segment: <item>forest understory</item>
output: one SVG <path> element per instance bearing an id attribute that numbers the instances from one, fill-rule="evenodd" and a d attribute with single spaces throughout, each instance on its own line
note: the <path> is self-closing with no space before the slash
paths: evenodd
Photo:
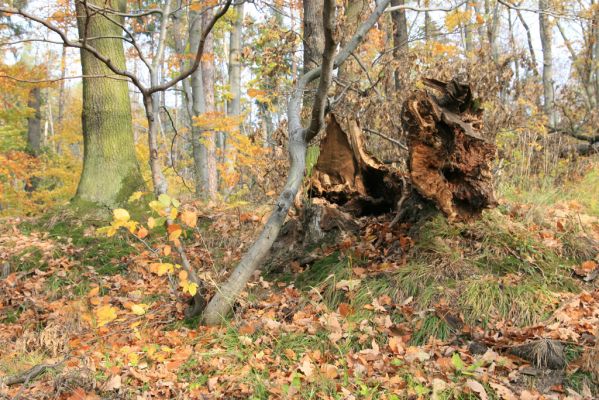
<path id="1" fill-rule="evenodd" d="M 527 203 L 525 193 L 503 197 L 497 209 L 487 211 L 474 223 L 448 223 L 441 215 L 432 218 L 411 238 L 401 226 L 388 227 L 393 214 L 359 218 L 359 233 L 331 246 L 324 244 L 311 250 L 308 262 L 293 261 L 275 271 L 259 273 L 235 305 L 234 317 L 221 327 L 204 327 L 184 317 L 184 304 L 172 278 L 157 275 L 150 266 L 152 241 L 143 243 L 130 234 L 118 233 L 113 238 L 98 237 L 93 228 L 106 224 L 106 217 L 84 220 L 70 211 L 55 211 L 40 218 L 12 218 L 3 220 L 0 247 L 5 272 L 0 282 L 3 301 L 1 322 L 3 395 L 8 398 L 120 399 L 151 398 L 369 398 L 508 399 L 593 398 L 597 395 L 599 299 L 598 276 L 599 211 L 596 198 L 579 194 L 599 184 L 596 167 L 585 175 L 552 196 Z M 219 282 L 261 224 L 264 210 L 203 208 L 197 228 L 185 230 L 193 243 L 189 248 L 191 259 L 203 267 L 197 272 L 210 282 Z"/>
<path id="2" fill-rule="evenodd" d="M 0 0 L 0 399 L 21 400 L 303 399 L 346 400 L 599 400 L 599 3 L 595 0 L 149 0 Z"/>

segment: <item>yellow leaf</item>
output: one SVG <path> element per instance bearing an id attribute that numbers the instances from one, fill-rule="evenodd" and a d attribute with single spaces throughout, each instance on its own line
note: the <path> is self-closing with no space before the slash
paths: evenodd
<path id="1" fill-rule="evenodd" d="M 188 277 L 188 272 L 184 270 L 181 270 L 179 273 L 179 277 L 180 281 L 187 281 Z"/>
<path id="2" fill-rule="evenodd" d="M 175 241 L 181 236 L 182 232 L 182 230 L 180 229 L 175 229 L 177 230 L 173 230 L 169 235 L 169 240 L 171 241 Z"/>
<path id="3" fill-rule="evenodd" d="M 165 205 L 158 201 L 154 200 L 149 203 L 149 207 L 156 212 L 161 215 L 164 215 L 164 210 L 166 207 Z"/>
<path id="4" fill-rule="evenodd" d="M 166 273 L 170 273 L 174 272 L 174 268 L 173 264 L 169 263 L 154 263 L 150 264 L 150 271 L 160 276 L 162 276 L 166 274 Z"/>
<path id="5" fill-rule="evenodd" d="M 131 306 L 131 311 L 135 314 L 139 316 L 143 315 L 146 311 L 145 306 L 147 305 L 143 304 L 135 304 Z"/>
<path id="6" fill-rule="evenodd" d="M 170 219 L 174 220 L 175 219 L 176 219 L 178 212 L 177 208 L 173 207 L 174 208 L 171 208 L 169 215 Z"/>
<path id="7" fill-rule="evenodd" d="M 113 212 L 114 220 L 117 222 L 122 222 L 122 223 L 126 222 L 130 220 L 130 216 L 127 210 L 123 209 L 114 209 Z"/>
<path id="8" fill-rule="evenodd" d="M 132 234 L 135 233 L 137 225 L 137 222 L 133 221 L 130 221 L 126 223 L 125 226 Z"/>
<path id="9" fill-rule="evenodd" d="M 128 202 L 131 202 L 139 200 L 142 196 L 143 194 L 144 193 L 140 191 L 136 191 L 129 197 Z"/>
<path id="10" fill-rule="evenodd" d="M 143 227 L 140 227 L 137 233 L 137 237 L 141 239 L 145 238 L 148 234 L 149 233 L 147 229 L 146 228 L 142 226 Z"/>
<path id="11" fill-rule="evenodd" d="M 163 254 L 166 256 L 170 255 L 171 251 L 171 246 L 167 245 L 165 245 L 163 249 Z"/>
<path id="12" fill-rule="evenodd" d="M 156 222 L 154 218 L 153 217 L 149 217 L 147 223 L 148 227 L 151 229 L 153 229 L 155 226 Z"/>
<path id="13" fill-rule="evenodd" d="M 197 294 L 198 285 L 195 283 L 187 281 L 183 282 L 181 282 L 181 286 L 182 286 L 184 292 L 188 293 L 192 296 L 195 296 L 196 292 Z"/>
<path id="14" fill-rule="evenodd" d="M 195 212 L 186 210 L 182 212 L 180 218 L 183 223 L 192 228 L 196 226 L 197 222 L 197 215 Z"/>
<path id="15" fill-rule="evenodd" d="M 161 194 L 158 199 L 158 200 L 164 207 L 168 207 L 171 203 L 171 198 L 166 194 Z"/>
<path id="16" fill-rule="evenodd" d="M 97 326 L 101 327 L 116 319 L 117 317 L 117 309 L 109 305 L 105 305 L 100 307 L 96 310 Z"/>

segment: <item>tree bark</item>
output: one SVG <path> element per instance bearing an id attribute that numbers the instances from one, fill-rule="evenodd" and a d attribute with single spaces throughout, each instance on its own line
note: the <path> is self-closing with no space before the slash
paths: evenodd
<path id="1" fill-rule="evenodd" d="M 196 196 L 200 197 L 204 196 L 207 185 L 207 170 L 206 166 L 207 152 L 202 140 L 202 129 L 194 124 L 193 118 L 205 113 L 205 104 L 202 74 L 202 67 L 195 70 L 191 77 L 191 87 L 187 80 L 183 82 L 185 90 L 191 102 L 192 136 L 192 149 Z M 202 23 L 201 14 L 193 10 L 190 14 L 189 40 L 191 53 L 194 54 L 197 50 L 202 31 Z"/>
<path id="2" fill-rule="evenodd" d="M 360 21 L 360 17 L 364 10 L 366 5 L 364 0 L 347 0 L 347 3 L 345 11 L 345 26 L 353 31 L 353 27 L 358 25 Z M 339 79 L 348 81 L 351 79 L 352 69 L 352 64 L 351 60 L 342 65 L 339 69 L 337 75 Z M 341 46 L 345 45 L 346 40 L 341 40 Z"/>
<path id="3" fill-rule="evenodd" d="M 33 113 L 27 120 L 28 124 L 27 135 L 27 146 L 28 150 L 32 155 L 37 156 L 41 153 L 42 145 L 41 113 L 41 89 L 38 87 L 34 87 L 29 91 L 28 107 L 32 109 Z"/>
<path id="4" fill-rule="evenodd" d="M 227 113 L 229 116 L 238 117 L 241 115 L 241 53 L 242 29 L 244 14 L 244 2 L 235 7 L 236 17 L 230 34 L 229 59 L 229 82 L 231 98 L 227 103 Z M 225 138 L 225 161 L 229 172 L 233 172 L 236 160 L 233 147 L 229 138 Z M 226 188 L 229 190 L 232 188 Z"/>
<path id="5" fill-rule="evenodd" d="M 543 71 L 542 75 L 544 99 L 543 102 L 543 108 L 548 120 L 549 127 L 556 127 L 557 119 L 554 104 L 553 66 L 552 61 L 552 27 L 548 16 L 546 13 L 549 9 L 548 0 L 539 0 L 539 16 L 540 36 L 543 54 Z"/>
<path id="6" fill-rule="evenodd" d="M 323 16 L 323 4 L 322 0 L 303 0 L 303 13 L 304 11 L 303 22 L 304 48 L 303 55 L 303 68 L 304 74 L 320 65 L 322 61 L 322 56 L 324 49 L 324 32 L 322 24 Z"/>
<path id="7" fill-rule="evenodd" d="M 405 63 L 408 47 L 408 30 L 406 14 L 406 9 L 391 11 L 391 15 L 393 26 L 393 54 L 395 59 L 401 63 Z M 396 90 L 399 90 L 401 85 L 400 74 L 401 65 L 394 71 L 395 77 L 395 86 Z M 394 6 L 400 6 L 405 4 L 405 0 L 392 0 L 391 5 Z"/>
<path id="8" fill-rule="evenodd" d="M 214 92 L 215 77 L 214 64 L 214 48 L 213 35 L 212 32 L 207 35 L 204 52 L 201 63 L 203 88 L 204 90 L 205 112 L 208 114 L 216 112 Z M 209 131 L 202 131 L 202 141 L 206 148 L 206 169 L 207 175 L 205 191 L 208 199 L 215 200 L 218 193 L 218 187 L 216 157 L 216 143 L 215 132 Z M 202 17 L 202 25 L 206 27 L 208 23 L 212 18 L 214 12 L 210 9 L 205 11 Z"/>
<path id="9" fill-rule="evenodd" d="M 84 145 L 84 159 L 83 168 L 75 199 L 112 206 L 126 200 L 130 194 L 144 186 L 135 152 L 130 101 L 127 81 L 117 76 L 101 61 L 88 51 L 81 49 L 82 72 L 84 76 L 109 75 L 113 78 L 83 78 L 83 107 L 82 118 Z M 85 3 L 78 1 L 76 5 L 79 37 L 89 43 L 112 62 L 118 68 L 125 69 L 125 59 L 122 40 L 122 29 L 105 16 L 86 9 Z M 107 3 L 94 1 L 88 2 L 103 7 L 109 7 L 118 12 L 125 12 L 126 0 L 112 0 Z M 122 17 L 112 16 L 122 23 Z"/>
<path id="10" fill-rule="evenodd" d="M 483 131 L 481 110 L 477 110 L 468 85 L 456 80 L 445 82 L 425 79 L 424 84 L 436 90 L 440 97 L 421 89 L 413 92 L 404 103 L 402 113 L 403 127 L 408 134 L 408 174 L 404 174 L 397 169 L 383 164 L 365 151 L 363 136 L 357 120 L 338 120 L 332 115 L 320 148 L 320 155 L 312 173 L 311 184 L 312 197 L 318 197 L 338 206 L 341 211 L 359 217 L 366 215 L 381 215 L 395 211 L 399 212 L 396 222 L 415 222 L 427 215 L 434 206 L 449 219 L 465 221 L 478 217 L 483 209 L 496 205 L 491 169 L 496 150 L 494 139 Z M 396 210 L 396 204 L 401 204 L 401 210 Z"/>

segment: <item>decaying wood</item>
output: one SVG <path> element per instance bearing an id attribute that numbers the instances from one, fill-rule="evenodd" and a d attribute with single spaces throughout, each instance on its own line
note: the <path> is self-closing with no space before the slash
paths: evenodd
<path id="1" fill-rule="evenodd" d="M 438 97 L 424 90 L 417 91 L 405 101 L 402 116 L 404 127 L 408 134 L 409 159 L 408 166 L 412 185 L 426 198 L 432 200 L 443 213 L 451 220 L 466 220 L 479 216 L 483 209 L 494 206 L 496 202 L 493 190 L 492 162 L 495 158 L 496 150 L 494 139 L 483 132 L 482 111 L 477 108 L 469 86 L 455 79 L 447 83 L 427 79 L 424 83 L 435 89 L 442 96 Z"/>
<path id="2" fill-rule="evenodd" d="M 405 102 L 401 119 L 408 136 L 408 172 L 403 172 L 382 163 L 367 153 L 358 120 L 344 120 L 332 114 L 329 118 L 325 136 L 320 146 L 320 155 L 314 168 L 311 183 L 312 196 L 322 198 L 356 217 L 367 215 L 378 215 L 397 210 L 394 224 L 401 220 L 415 220 L 433 205 L 451 220 L 468 220 L 478 216 L 482 210 L 495 204 L 491 167 L 496 151 L 494 139 L 485 135 L 481 118 L 482 110 L 477 110 L 469 86 L 456 79 L 446 83 L 434 80 L 426 80 L 424 84 L 436 90 L 437 96 L 425 90 L 415 91 Z"/>

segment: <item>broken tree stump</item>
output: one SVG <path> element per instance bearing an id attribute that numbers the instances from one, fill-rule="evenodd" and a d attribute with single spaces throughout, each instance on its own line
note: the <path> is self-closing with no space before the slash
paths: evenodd
<path id="1" fill-rule="evenodd" d="M 408 173 L 403 172 L 380 162 L 365 151 L 362 133 L 357 120 L 339 121 L 335 115 L 331 115 L 320 148 L 320 154 L 311 177 L 311 191 L 313 196 L 323 198 L 355 216 L 378 215 L 393 211 L 401 198 L 403 219 L 415 220 L 422 210 L 429 209 L 432 204 L 451 220 L 467 220 L 477 217 L 483 210 L 496 204 L 494 195 L 491 168 L 496 152 L 494 140 L 483 133 L 482 110 L 477 109 L 469 86 L 455 79 L 447 83 L 434 80 L 426 80 L 425 84 L 439 92 L 439 97 L 425 90 L 415 91 L 404 103 L 402 114 L 403 125 L 408 135 Z"/>
<path id="2" fill-rule="evenodd" d="M 403 126 L 408 138 L 407 171 L 382 163 L 366 151 L 362 132 L 358 120 L 329 114 L 324 137 L 320 144 L 320 153 L 309 181 L 309 192 L 312 202 L 300 209 L 299 216 L 287 222 L 274 246 L 272 257 L 274 264 L 284 264 L 274 260 L 300 259 L 305 250 L 317 243 L 331 242 L 331 237 L 341 237 L 340 233 L 355 235 L 359 230 L 359 217 L 389 214 L 390 228 L 398 222 L 408 223 L 414 231 L 431 216 L 440 211 L 451 221 L 467 221 L 479 216 L 483 210 L 496 204 L 493 189 L 492 163 L 496 153 L 495 140 L 483 131 L 482 112 L 473 100 L 470 86 L 455 79 L 447 83 L 429 79 L 425 81 L 426 86 L 435 90 L 436 94 L 423 90 L 414 91 L 404 103 L 401 116 Z"/>

